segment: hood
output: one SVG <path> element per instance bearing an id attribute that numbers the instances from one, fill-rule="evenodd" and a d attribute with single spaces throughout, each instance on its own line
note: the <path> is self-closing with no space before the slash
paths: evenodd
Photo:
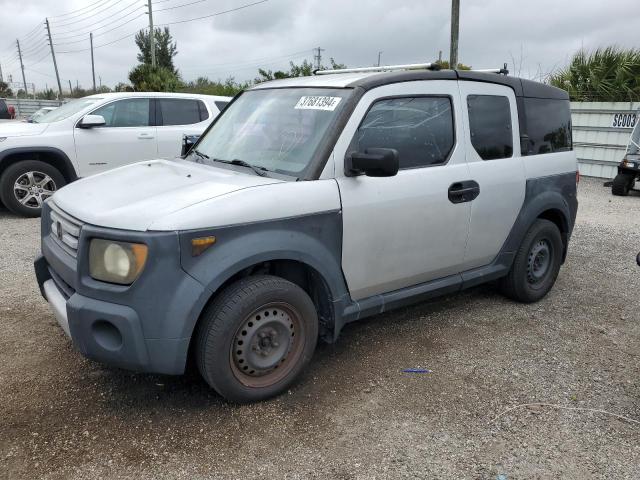
<path id="1" fill-rule="evenodd" d="M 0 123 L 0 137 L 6 137 L 29 136 L 42 134 L 47 129 L 50 124 L 44 124 L 11 121 L 9 122 L 4 122 Z"/>
<path id="2" fill-rule="evenodd" d="M 54 194 L 51 200 L 61 209 L 83 222 L 109 228 L 144 231 L 155 221 L 165 216 L 200 202 L 231 193 L 239 190 L 272 183 L 281 183 L 281 180 L 257 176 L 250 172 L 246 173 L 238 171 L 190 162 L 179 159 L 174 161 L 159 160 L 136 163 L 71 183 Z"/>

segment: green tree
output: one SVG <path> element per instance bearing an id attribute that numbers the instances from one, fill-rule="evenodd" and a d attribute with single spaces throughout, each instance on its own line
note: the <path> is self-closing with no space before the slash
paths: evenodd
<path id="1" fill-rule="evenodd" d="M 9 97 L 13 97 L 13 91 L 9 88 L 8 84 L 4 82 L 0 82 L 0 97 L 4 97 L 5 98 Z"/>
<path id="2" fill-rule="evenodd" d="M 36 93 L 36 98 L 39 99 L 49 100 L 53 100 L 57 98 L 57 94 L 56 93 L 52 88 L 49 88 L 42 91 Z"/>
<path id="3" fill-rule="evenodd" d="M 439 65 L 441 69 L 450 69 L 449 63 L 450 62 L 445 60 L 439 61 L 435 60 L 437 61 L 432 62 Z M 457 70 L 470 70 L 473 68 L 462 63 L 458 63 L 457 68 Z"/>
<path id="4" fill-rule="evenodd" d="M 301 64 L 298 65 L 291 62 L 289 71 L 276 71 L 274 72 L 270 70 L 258 69 L 259 76 L 254 79 L 254 83 L 259 83 L 276 79 L 291 78 L 296 77 L 311 76 L 315 70 L 314 64 L 305 59 Z M 339 69 L 346 68 L 347 65 L 336 63 L 334 59 L 330 57 L 330 69 Z M 319 70 L 326 70 L 327 66 L 321 65 Z"/>
<path id="5" fill-rule="evenodd" d="M 549 78 L 549 84 L 564 89 L 569 93 L 571 100 L 578 101 L 640 101 L 640 49 L 621 49 L 617 47 L 606 47 L 590 52 L 583 50 L 576 52 L 568 66 L 551 74 Z"/>
<path id="6" fill-rule="evenodd" d="M 179 77 L 172 71 L 164 67 L 153 67 L 147 64 L 140 64 L 130 71 L 129 78 L 135 91 L 148 91 L 171 92 L 176 92 L 181 85 Z"/>
<path id="7" fill-rule="evenodd" d="M 155 41 L 156 65 L 167 69 L 177 75 L 178 73 L 173 64 L 173 59 L 177 54 L 177 43 L 173 40 L 168 27 L 164 27 L 164 29 L 154 28 L 155 33 L 154 37 Z M 137 60 L 142 64 L 151 65 L 151 36 L 149 30 L 143 29 L 138 32 L 135 37 L 135 42 L 140 50 L 137 56 Z"/>
<path id="8" fill-rule="evenodd" d="M 233 77 L 227 78 L 224 82 L 220 81 L 212 81 L 205 77 L 200 77 L 195 80 L 182 85 L 179 89 L 180 92 L 191 93 L 226 96 L 234 96 L 241 91 L 249 87 L 251 84 L 247 82 L 243 83 L 237 83 Z"/>

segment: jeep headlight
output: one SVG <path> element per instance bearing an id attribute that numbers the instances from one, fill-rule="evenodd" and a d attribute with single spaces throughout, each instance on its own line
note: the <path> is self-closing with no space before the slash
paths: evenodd
<path id="1" fill-rule="evenodd" d="M 146 261 L 148 250 L 146 245 L 133 243 L 122 242 L 100 239 L 93 239 L 90 244 L 89 253 L 89 272 L 91 277 L 97 280 L 124 285 L 129 285 L 133 283 L 143 270 Z"/>

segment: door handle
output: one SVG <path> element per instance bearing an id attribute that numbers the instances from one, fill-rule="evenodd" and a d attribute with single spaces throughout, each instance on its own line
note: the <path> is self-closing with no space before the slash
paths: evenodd
<path id="1" fill-rule="evenodd" d="M 141 133 L 138 135 L 138 139 L 152 139 L 155 137 L 151 134 L 147 133 Z"/>
<path id="2" fill-rule="evenodd" d="M 448 188 L 448 197 L 451 202 L 455 204 L 468 202 L 472 201 L 480 195 L 480 188 L 478 183 L 472 180 L 467 181 L 455 182 Z"/>

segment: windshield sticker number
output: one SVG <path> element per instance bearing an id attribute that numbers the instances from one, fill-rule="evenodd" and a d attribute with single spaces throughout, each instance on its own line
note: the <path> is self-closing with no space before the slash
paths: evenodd
<path id="1" fill-rule="evenodd" d="M 303 96 L 297 103 L 294 108 L 296 109 L 317 110 L 334 111 L 342 99 L 340 97 L 322 96 Z"/>

